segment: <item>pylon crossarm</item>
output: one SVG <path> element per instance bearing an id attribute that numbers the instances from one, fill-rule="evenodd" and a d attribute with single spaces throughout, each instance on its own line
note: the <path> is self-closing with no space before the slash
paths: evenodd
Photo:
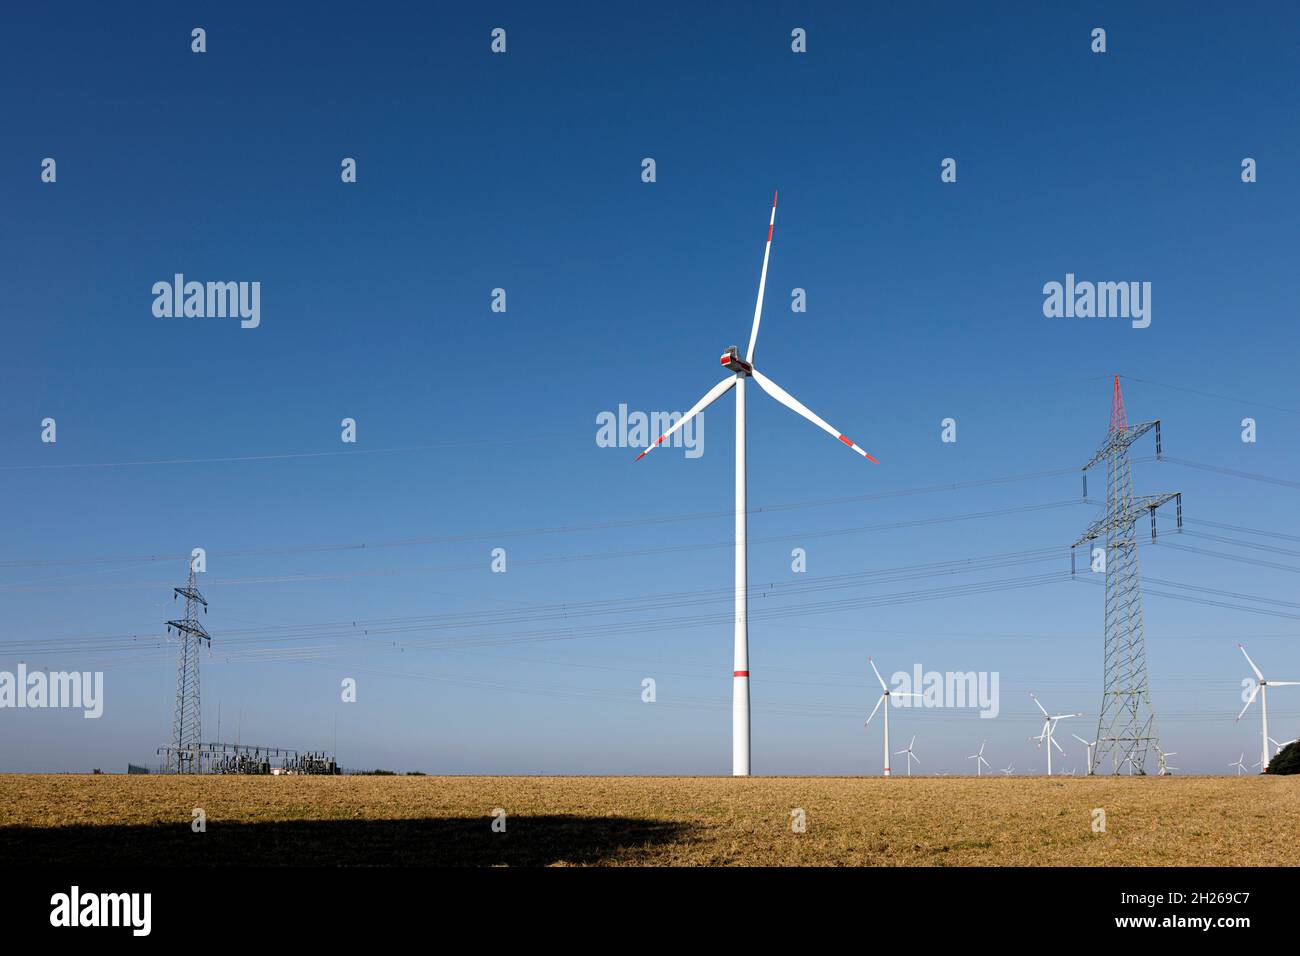
<path id="1" fill-rule="evenodd" d="M 175 620 L 166 622 L 168 626 L 182 633 L 187 633 L 203 640 L 210 640 L 210 637 L 202 625 L 194 621 L 178 621 Z"/>
<path id="2" fill-rule="evenodd" d="M 1111 433 L 1099 447 L 1090 460 L 1083 466 L 1082 470 L 1086 471 L 1106 460 L 1113 455 L 1125 450 L 1139 438 L 1147 432 L 1154 428 L 1158 429 L 1160 421 L 1154 420 L 1133 426 L 1128 426 L 1122 431 Z"/>
<path id="3" fill-rule="evenodd" d="M 206 608 L 209 604 L 206 600 L 196 588 L 185 586 L 187 587 L 174 587 L 175 594 L 190 600 L 196 601 Z"/>
<path id="4" fill-rule="evenodd" d="M 1071 547 L 1077 547 L 1085 542 L 1131 526 L 1138 520 L 1166 503 L 1180 496 L 1179 491 L 1157 495 L 1132 497 L 1128 506 L 1122 510 L 1098 520 L 1088 527 Z"/>

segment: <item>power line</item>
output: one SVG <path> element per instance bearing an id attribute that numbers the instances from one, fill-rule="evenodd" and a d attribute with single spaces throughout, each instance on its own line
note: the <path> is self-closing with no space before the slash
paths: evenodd
<path id="1" fill-rule="evenodd" d="M 1231 396 L 1159 382 L 1127 375 L 1122 375 L 1119 377 L 1132 381 L 1201 396 L 1262 408 L 1296 414 L 1300 414 L 1300 409 L 1292 408 Z"/>
<path id="2" fill-rule="evenodd" d="M 362 550 L 499 539 L 608 530 L 709 519 L 734 519 L 734 510 L 693 512 L 593 523 L 509 529 L 361 542 L 250 549 L 208 550 L 208 557 L 280 556 L 285 554 Z M 928 494 L 1075 474 L 1077 468 L 1064 468 L 983 479 L 896 489 L 857 495 L 795 501 L 751 508 L 746 512 L 751 516 L 835 505 Z M 17 559 L 0 562 L 0 568 L 57 566 L 65 565 L 189 560 L 189 554 L 128 555 L 62 558 L 56 559 Z"/>
<path id="3" fill-rule="evenodd" d="M 1166 456 L 1161 460 L 1186 467 L 1238 478 L 1271 484 L 1300 490 L 1300 481 L 1281 478 L 1233 469 L 1206 463 L 1202 463 Z"/>
<path id="4" fill-rule="evenodd" d="M 1077 498 L 1059 501 L 954 515 L 934 516 L 903 521 L 829 530 L 792 532 L 780 535 L 751 538 L 751 543 L 762 544 L 795 540 L 802 541 L 889 530 L 895 530 L 1076 506 Z M 473 572 L 483 570 L 484 562 L 417 566 L 363 571 L 325 572 L 314 574 L 259 576 L 208 581 L 208 587 L 239 586 L 254 584 L 304 582 L 416 574 Z M 663 555 L 734 547 L 732 540 L 532 558 L 514 558 L 511 563 L 517 566 L 535 566 Z M 48 585 L 14 584 L 0 585 L 0 592 L 23 593 L 48 593 L 152 589 L 162 586 L 157 582 L 118 582 L 104 585 Z"/>
<path id="5" fill-rule="evenodd" d="M 511 445 L 527 442 L 554 442 L 572 435 L 523 437 L 504 439 L 492 439 L 381 448 L 359 448 L 332 451 L 212 457 L 200 457 L 165 459 L 147 459 L 112 462 L 55 463 L 0 466 L 0 471 L 53 470 L 66 470 L 169 465 L 234 463 L 323 458 L 430 451 L 492 445 Z"/>

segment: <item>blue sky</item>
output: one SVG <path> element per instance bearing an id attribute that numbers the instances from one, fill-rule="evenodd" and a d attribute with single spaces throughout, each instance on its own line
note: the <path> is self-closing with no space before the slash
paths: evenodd
<path id="1" fill-rule="evenodd" d="M 1043 769 L 1030 690 L 1055 710 L 1092 714 L 1070 728 L 1091 739 L 1101 695 L 1102 590 L 1080 581 L 783 617 L 762 610 L 1068 569 L 1068 546 L 1098 513 L 1068 474 L 984 486 L 970 482 L 1082 466 L 1106 434 L 1112 374 L 1123 374 L 1131 421 L 1161 417 L 1167 456 L 1280 479 L 1296 474 L 1295 295 L 1296 9 L 1275 3 L 1235 19 L 1172 4 L 1001 5 L 923 4 L 892 11 L 829 4 L 445 9 L 400 5 L 225 5 L 195 10 L 144 2 L 124 11 L 61 3 L 6 12 L 0 56 L 6 135 L 0 154 L 5 369 L 0 397 L 0 665 L 105 670 L 106 715 L 1 711 L 0 770 L 80 770 L 153 761 L 170 728 L 176 649 L 161 638 L 190 548 L 206 547 L 213 651 L 203 659 L 204 737 L 226 739 L 308 749 L 336 746 L 342 764 L 442 772 L 723 773 L 729 768 L 731 635 L 727 600 L 685 606 L 666 595 L 731 588 L 732 402 L 707 412 L 702 458 L 596 446 L 596 415 L 619 408 L 684 411 L 719 378 L 718 353 L 748 336 L 772 189 L 781 190 L 758 366 L 881 460 L 871 466 L 751 388 L 749 467 L 751 583 L 814 586 L 819 578 L 1060 546 L 1059 561 L 752 601 L 753 769 L 760 774 L 879 772 L 879 730 L 861 725 L 876 696 L 868 668 L 999 671 L 1002 713 L 898 712 L 891 730 L 934 770 L 964 772 L 983 737 L 995 766 Z M 1238 639 L 1271 677 L 1300 679 L 1297 619 L 1150 596 L 1145 603 L 1152 690 L 1165 744 L 1185 772 L 1222 772 L 1238 753 L 1258 754 L 1258 715 L 1234 724 L 1245 668 Z M 1298 535 L 1294 488 L 1150 458 L 1149 438 L 1134 453 L 1137 492 L 1183 491 L 1189 536 L 1141 550 L 1143 574 L 1191 586 L 1294 601 L 1298 557 L 1190 535 L 1190 531 L 1296 551 L 1299 544 L 1195 521 Z M 151 286 L 180 272 L 192 279 L 260 281 L 262 322 L 153 316 Z M 1042 286 L 1065 278 L 1152 283 L 1152 322 L 1044 318 Z M 1270 700 L 1273 737 L 1300 736 L 1300 701 Z M 615 601 L 599 616 L 534 609 Z M 851 530 L 989 512 L 1002 514 L 887 530 Z M 491 28 L 507 29 L 507 53 L 489 53 Z M 340 183 L 341 158 L 357 159 L 358 183 Z M 508 573 L 490 573 L 491 548 L 507 549 Z M 940 443 L 940 419 L 958 420 L 958 442 Z M 343 417 L 358 421 L 356 446 L 338 440 Z M 208 53 L 190 53 L 192 27 L 207 29 Z M 339 682 L 358 680 L 358 703 L 340 703 Z M 792 28 L 807 29 L 808 53 L 790 52 Z M 1258 160 L 1258 183 L 1241 183 L 1242 158 Z M 44 417 L 58 420 L 57 444 L 39 441 Z M 957 159 L 957 183 L 940 183 L 942 158 Z M 807 550 L 807 574 L 791 573 L 791 548 Z M 1258 420 L 1258 442 L 1239 440 L 1244 416 Z M 42 158 L 57 159 L 57 183 L 40 182 Z M 1095 26 L 1107 29 L 1107 53 L 1089 51 Z M 657 680 L 657 703 L 641 703 L 642 678 Z M 794 287 L 807 289 L 807 312 L 790 311 Z M 657 182 L 641 182 L 642 158 L 656 159 Z M 507 313 L 489 310 L 496 287 L 507 290 Z M 617 601 L 659 595 L 638 612 Z"/>

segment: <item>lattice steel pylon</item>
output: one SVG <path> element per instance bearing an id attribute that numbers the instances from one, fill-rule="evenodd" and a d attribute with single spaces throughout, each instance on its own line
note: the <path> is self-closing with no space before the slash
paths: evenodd
<path id="1" fill-rule="evenodd" d="M 1120 764 L 1132 755 L 1131 770 L 1144 775 L 1148 752 L 1158 747 L 1159 739 L 1156 717 L 1150 698 L 1137 551 L 1136 523 L 1144 511 L 1150 514 L 1152 541 L 1156 540 L 1156 509 L 1172 500 L 1176 502 L 1177 528 L 1182 528 L 1181 492 L 1134 497 L 1128 448 L 1143 434 L 1154 429 L 1157 459 L 1162 455 L 1159 420 L 1128 426 L 1118 375 L 1114 379 L 1110 428 L 1106 439 L 1083 469 L 1084 497 L 1087 497 L 1087 470 L 1105 460 L 1107 468 L 1106 514 L 1086 529 L 1072 547 L 1103 537 L 1106 545 L 1099 558 L 1104 562 L 1105 586 L 1104 692 L 1090 774 L 1096 773 L 1104 758 L 1111 757 L 1112 773 L 1119 773 Z"/>
<path id="2" fill-rule="evenodd" d="M 177 596 L 186 598 L 184 619 L 167 621 L 167 631 L 178 635 L 180 642 L 178 658 L 177 686 L 170 745 L 167 749 L 167 769 L 177 773 L 194 773 L 202 769 L 199 753 L 201 738 L 201 713 L 199 652 L 204 640 L 211 646 L 211 638 L 197 618 L 200 604 L 206 614 L 208 603 L 196 587 L 196 573 L 191 561 L 187 586 L 174 588 L 174 601 Z"/>

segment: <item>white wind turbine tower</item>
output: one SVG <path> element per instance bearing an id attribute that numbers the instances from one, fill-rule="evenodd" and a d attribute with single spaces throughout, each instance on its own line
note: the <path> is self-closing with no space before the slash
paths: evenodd
<path id="1" fill-rule="evenodd" d="M 907 758 L 907 776 L 911 777 L 911 765 L 914 758 L 919 765 L 919 758 L 915 757 L 913 750 L 915 739 L 915 735 L 913 735 L 908 747 L 904 750 L 894 752 L 894 755 L 901 755 L 906 754 Z"/>
<path id="2" fill-rule="evenodd" d="M 1230 769 L 1235 767 L 1238 771 L 1237 775 L 1241 775 L 1248 771 L 1244 763 L 1244 752 L 1239 756 L 1239 760 L 1235 763 L 1228 765 Z"/>
<path id="3" fill-rule="evenodd" d="M 982 776 L 982 766 L 991 766 L 987 760 L 983 756 L 987 740 L 981 742 L 981 746 L 976 754 L 969 755 L 967 759 L 977 759 L 977 776 Z"/>
<path id="4" fill-rule="evenodd" d="M 1243 645 L 1239 643 L 1239 647 L 1259 681 L 1250 694 L 1237 718 L 1239 722 L 1256 697 L 1260 696 L 1262 720 L 1261 757 L 1258 765 L 1263 773 L 1269 764 L 1268 746 L 1269 740 L 1267 718 L 1267 689 L 1271 686 L 1293 686 L 1300 685 L 1300 681 L 1267 681 L 1260 670 L 1246 652 Z"/>
<path id="5" fill-rule="evenodd" d="M 777 200 L 774 194 L 757 298 L 747 350 L 743 359 L 734 345 L 721 355 L 721 364 L 732 372 L 706 393 L 687 413 L 636 458 L 641 459 L 734 386 L 736 395 L 735 492 L 735 558 L 733 690 L 733 775 L 745 776 L 750 774 L 750 743 L 748 633 L 746 462 L 746 380 L 752 378 L 759 387 L 777 401 L 834 437 L 864 458 L 875 461 L 868 453 L 822 419 L 754 367 L 753 360 L 761 317 Z M 886 775 L 888 771 L 888 756 L 886 747 Z"/>
<path id="6" fill-rule="evenodd" d="M 1087 763 L 1089 775 L 1093 774 L 1092 755 L 1092 749 L 1095 745 L 1096 741 L 1089 742 L 1076 734 L 1071 735 L 1081 743 L 1085 745 L 1087 752 Z"/>
<path id="7" fill-rule="evenodd" d="M 882 693 L 868 718 L 864 723 L 864 728 L 869 724 L 882 704 L 886 704 L 884 712 L 884 757 L 883 776 L 891 776 L 889 741 L 889 715 L 890 707 L 888 703 L 891 696 L 898 697 L 920 697 L 924 695 L 917 693 L 891 692 L 881 676 L 879 671 L 874 663 L 874 659 L 869 658 L 869 662 L 882 689 Z"/>
<path id="8" fill-rule="evenodd" d="M 1052 754 L 1051 749 L 1054 745 L 1064 756 L 1064 750 L 1053 738 L 1056 723 L 1065 718 L 1085 716 L 1081 713 L 1050 715 L 1032 691 L 1030 695 L 1046 719 L 1041 733 L 1037 738 L 1031 737 L 1030 740 L 1036 740 L 1041 748 L 1044 739 L 1048 743 L 1047 752 L 1047 775 L 1052 776 Z"/>

